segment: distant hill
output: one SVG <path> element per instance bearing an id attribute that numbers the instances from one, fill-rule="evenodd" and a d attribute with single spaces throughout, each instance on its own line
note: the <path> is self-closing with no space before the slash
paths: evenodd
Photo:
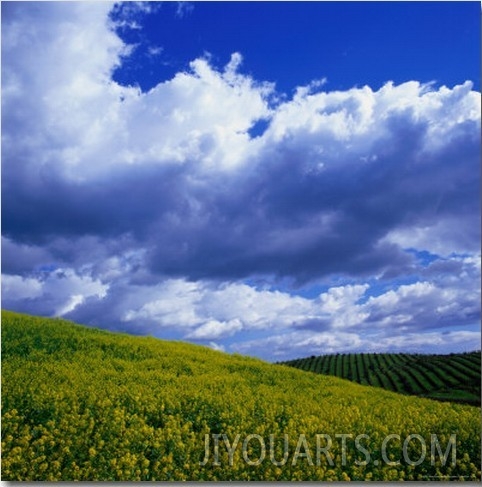
<path id="1" fill-rule="evenodd" d="M 2 312 L 2 481 L 67 480 L 149 481 L 172 480 L 386 480 L 480 479 L 480 409 L 469 405 L 445 403 L 393 393 L 379 388 L 364 386 L 334 377 L 313 374 L 247 357 L 227 354 L 191 344 L 118 334 L 73 324 L 62 320 L 33 317 L 10 312 Z"/>
<path id="2" fill-rule="evenodd" d="M 399 393 L 415 395 L 445 401 L 461 402 L 481 406 L 481 353 L 477 352 L 443 355 L 407 354 L 402 353 L 392 354 L 343 354 L 315 356 L 284 362 L 284 364 L 303 370 L 322 374 L 335 376 L 366 385 L 376 386 Z"/>

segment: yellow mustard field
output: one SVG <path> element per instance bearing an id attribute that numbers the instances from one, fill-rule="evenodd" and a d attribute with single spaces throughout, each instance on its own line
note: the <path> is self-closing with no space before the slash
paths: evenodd
<path id="1" fill-rule="evenodd" d="M 332 377 L 317 375 L 247 357 L 226 354 L 190 344 L 111 333 L 58 320 L 32 317 L 4 311 L 2 315 L 2 480 L 402 480 L 480 480 L 480 408 L 405 396 Z"/>

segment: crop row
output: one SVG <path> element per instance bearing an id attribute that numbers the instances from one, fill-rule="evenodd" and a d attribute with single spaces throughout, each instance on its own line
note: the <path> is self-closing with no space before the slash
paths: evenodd
<path id="1" fill-rule="evenodd" d="M 322 355 L 293 360 L 285 363 L 290 366 L 320 374 L 331 375 L 350 380 L 361 384 L 374 386 L 400 393 L 432 397 L 437 399 L 480 404 L 481 358 L 480 352 L 443 355 L 372 353 Z"/>

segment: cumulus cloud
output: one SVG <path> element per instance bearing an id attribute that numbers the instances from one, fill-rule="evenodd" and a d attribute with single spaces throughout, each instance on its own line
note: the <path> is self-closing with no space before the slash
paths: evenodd
<path id="1" fill-rule="evenodd" d="M 480 261 L 476 258 L 454 257 L 445 261 L 439 260 L 424 268 L 425 278 L 411 284 L 398 285 L 375 295 L 370 284 L 335 286 L 310 298 L 248 284 L 207 281 L 190 282 L 183 279 L 170 279 L 154 284 L 134 284 L 126 278 L 133 269 L 127 259 L 107 261 L 95 280 L 85 272 L 83 276 L 64 269 L 46 270 L 35 278 L 5 275 L 2 282 L 4 302 L 13 308 L 20 304 L 30 312 L 61 315 L 83 322 L 92 322 L 92 313 L 97 317 L 93 324 L 102 324 L 105 319 L 116 329 L 134 333 L 183 338 L 206 344 L 230 338 L 228 350 L 275 357 L 307 353 L 328 353 L 336 351 L 391 350 L 411 349 L 418 352 L 423 347 L 456 346 L 476 348 L 478 331 L 470 327 L 480 320 Z"/>
<path id="2" fill-rule="evenodd" d="M 144 296 L 141 307 L 128 309 L 122 316 L 123 322 L 131 322 L 133 327 L 138 326 L 164 327 L 185 330 L 185 337 L 203 340 L 212 340 L 222 337 L 230 336 L 243 330 L 263 330 L 271 328 L 286 328 L 311 318 L 312 307 L 309 300 L 276 290 L 270 291 L 238 283 L 222 284 L 207 281 L 189 282 L 179 279 L 172 279 L 152 287 L 139 287 L 137 291 Z M 151 301 L 146 297 L 152 295 L 157 298 Z"/>
<path id="3" fill-rule="evenodd" d="M 105 297 L 109 286 L 86 275 L 79 274 L 72 269 L 64 269 L 60 268 L 52 271 L 46 271 L 39 275 L 27 278 L 16 275 L 2 275 L 2 305 L 10 309 L 16 309 L 20 305 L 21 309 L 26 306 L 31 313 L 43 315 L 63 316 L 73 311 L 91 297 L 101 299 Z"/>
<path id="4" fill-rule="evenodd" d="M 418 330 L 475 323 L 479 312 L 476 263 L 480 250 L 480 94 L 473 91 L 470 81 L 454 88 L 411 81 L 397 86 L 389 82 L 376 91 L 368 86 L 342 91 L 324 91 L 325 80 L 298 87 L 293 97 L 279 96 L 273 85 L 242 74 L 242 53 L 234 53 L 225 68 L 214 68 L 208 56 L 193 60 L 188 69 L 144 92 L 137 86 L 121 86 L 111 75 L 137 49 L 122 42 L 115 28 L 137 28 L 150 4 L 125 4 L 113 20 L 110 3 L 2 3 L 2 187 L 3 305 L 44 314 L 60 314 L 137 332 L 162 334 L 167 329 L 184 338 L 215 343 L 224 338 L 233 342 L 258 331 L 280 344 L 291 336 L 309 348 L 322 343 L 334 350 L 362 347 L 364 330 L 375 329 L 387 334 L 385 345 L 389 347 L 389 330 L 416 334 Z M 322 282 L 327 290 L 313 299 L 277 284 L 299 287 Z M 415 252 L 428 251 L 435 255 L 432 265 L 419 265 Z M 373 282 L 393 283 L 391 290 L 373 293 Z M 251 130 L 262 120 L 267 126 L 263 133 L 253 136 Z M 266 288 L 249 284 L 250 279 L 265 279 Z M 180 3 L 179 12 L 188 13 L 189 3 Z M 397 282 L 410 275 L 410 284 Z"/>
<path id="5" fill-rule="evenodd" d="M 244 327 L 239 319 L 234 319 L 227 322 L 222 322 L 215 320 L 211 320 L 198 327 L 193 331 L 186 335 L 186 338 L 207 340 L 208 339 L 218 339 L 230 336 L 239 331 Z"/>
<path id="6" fill-rule="evenodd" d="M 455 351 L 472 351 L 480 346 L 480 331 L 452 331 L 448 332 L 415 333 L 399 336 L 370 335 L 366 337 L 362 337 L 354 333 L 343 333 L 334 335 L 330 333 L 317 333 L 295 332 L 237 344 L 232 348 L 239 353 L 250 354 L 264 356 L 273 361 L 280 361 L 318 355 L 340 353 L 380 353 L 385 352 L 438 353 L 447 353 Z"/>

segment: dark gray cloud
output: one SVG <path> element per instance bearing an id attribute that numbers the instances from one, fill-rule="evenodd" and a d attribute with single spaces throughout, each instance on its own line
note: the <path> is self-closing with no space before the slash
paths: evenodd
<path id="1" fill-rule="evenodd" d="M 442 154 L 422 154 L 420 130 L 403 148 L 398 140 L 398 125 L 405 141 L 411 117 L 406 120 L 388 123 L 393 133 L 382 142 L 387 145 L 374 162 L 352 162 L 348 153 L 347 160 L 329 161 L 330 167 L 317 173 L 309 172 L 314 163 L 310 158 L 287 157 L 280 148 L 281 156 L 260 154 L 255 168 L 248 168 L 245 173 L 201 174 L 194 161 L 181 166 L 175 164 L 119 169 L 111 177 L 81 182 L 66 181 L 58 174 L 47 173 L 42 179 L 31 181 L 5 161 L 7 169 L 3 179 L 3 232 L 9 239 L 25 243 L 46 245 L 57 238 L 74 239 L 87 236 L 113 239 L 129 234 L 141 247 L 148 249 L 150 269 L 161 274 L 194 278 L 237 278 L 259 273 L 279 275 L 305 280 L 336 272 L 358 275 L 380 272 L 395 274 L 411 263 L 410 257 L 395 245 L 380 242 L 390 231 L 419 225 L 430 226 L 448 217 L 458 218 L 465 231 L 452 231 L 470 249 L 478 248 L 479 234 L 475 225 L 479 211 L 477 176 L 479 149 L 475 123 L 455 135 Z M 473 229 L 467 236 L 465 225 Z"/>

